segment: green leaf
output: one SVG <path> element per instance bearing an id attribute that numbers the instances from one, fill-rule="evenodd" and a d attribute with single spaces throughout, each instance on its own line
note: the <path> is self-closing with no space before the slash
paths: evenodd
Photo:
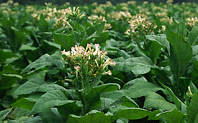
<path id="1" fill-rule="evenodd" d="M 25 98 L 22 98 L 18 100 L 13 104 L 12 103 L 12 107 L 15 107 L 27 109 L 31 110 L 33 108 L 34 104 L 34 102 L 30 101 Z"/>
<path id="2" fill-rule="evenodd" d="M 45 111 L 45 110 L 49 110 L 55 106 L 59 106 L 64 105 L 64 104 L 74 102 L 70 100 L 67 100 L 67 99 L 64 93 L 60 90 L 54 90 L 49 92 L 48 92 L 41 96 L 37 102 L 35 104 L 31 112 L 31 114 L 33 114 Z"/>
<path id="3" fill-rule="evenodd" d="M 17 107 L 13 109 L 12 115 L 13 119 L 17 119 L 21 117 L 25 117 L 23 116 L 28 117 L 30 114 L 30 110 L 29 109 L 19 108 L 18 109 Z"/>
<path id="4" fill-rule="evenodd" d="M 37 91 L 46 92 L 54 90 L 67 90 L 65 88 L 59 85 L 55 84 L 50 84 L 46 83 L 41 85 L 40 85 L 37 90 Z"/>
<path id="5" fill-rule="evenodd" d="M 160 90 L 164 92 L 165 94 L 164 90 L 165 91 L 164 89 L 152 83 L 150 83 L 146 81 L 139 80 L 135 82 L 135 84 L 126 90 L 123 90 L 124 94 L 127 96 L 131 98 L 135 98 L 149 95 L 150 92 L 156 92 Z"/>
<path id="6" fill-rule="evenodd" d="M 126 108 L 122 109 L 122 107 L 119 111 L 115 112 L 112 118 L 112 122 L 120 118 L 125 118 L 130 120 L 134 120 L 143 118 L 149 115 L 151 112 L 147 110 L 139 108 Z"/>
<path id="7" fill-rule="evenodd" d="M 22 78 L 22 76 L 14 74 L 2 74 L 2 78 L 0 79 L 0 83 L 1 87 L 0 85 L 0 90 L 3 90 L 11 88 L 14 83 L 18 80 L 21 80 Z"/>
<path id="8" fill-rule="evenodd" d="M 13 32 L 13 33 L 11 37 L 10 38 L 9 44 L 11 49 L 14 53 L 18 52 L 18 51 L 20 48 L 22 44 L 22 43 L 26 41 L 26 37 L 24 33 L 25 32 L 20 31 L 13 27 L 11 28 Z"/>
<path id="9" fill-rule="evenodd" d="M 95 110 L 92 110 L 92 111 L 88 113 L 84 116 L 78 116 L 71 114 L 70 114 L 68 119 L 67 122 L 68 123 L 110 123 L 111 121 L 111 116 L 109 115 L 105 115 L 104 112 L 100 112 Z"/>
<path id="10" fill-rule="evenodd" d="M 178 110 L 185 114 L 186 112 L 186 105 L 176 96 L 170 88 L 165 85 L 161 83 L 160 83 L 168 92 L 171 96 Z"/>
<path id="11" fill-rule="evenodd" d="M 54 38 L 54 42 L 61 45 L 61 49 L 63 50 L 64 48 L 67 52 L 68 51 L 72 49 L 70 48 L 76 44 L 76 42 L 73 37 L 74 36 L 70 34 L 68 35 L 63 34 L 53 33 Z"/>
<path id="12" fill-rule="evenodd" d="M 41 13 L 40 18 L 40 19 L 38 23 L 38 27 L 41 32 L 47 32 L 49 29 L 49 24 L 45 19 L 43 15 Z"/>
<path id="13" fill-rule="evenodd" d="M 166 38 L 166 35 L 162 34 L 157 34 L 159 35 L 146 35 L 146 37 L 148 40 L 157 42 L 162 46 L 167 48 L 168 50 L 169 48 L 169 43 Z"/>
<path id="14" fill-rule="evenodd" d="M 0 64 L 5 63 L 5 61 L 9 58 L 16 57 L 17 55 L 13 53 L 9 50 L 1 50 L 0 48 Z"/>
<path id="15" fill-rule="evenodd" d="M 109 92 L 114 91 L 120 88 L 121 87 L 117 84 L 113 83 L 109 83 L 107 84 L 103 84 L 99 86 L 93 87 L 89 93 L 85 96 L 85 100 L 86 98 L 87 104 L 86 111 L 89 111 L 94 110 L 99 108 L 101 104 L 100 98 L 100 94 L 105 92 Z"/>
<path id="16" fill-rule="evenodd" d="M 18 88 L 17 89 L 14 93 L 14 95 L 29 94 L 33 92 L 37 91 L 37 90 L 41 85 L 45 83 L 44 80 L 46 72 L 47 71 L 41 71 L 41 72 L 34 74 L 30 77 L 29 76 L 28 81 L 23 84 Z"/>
<path id="17" fill-rule="evenodd" d="M 104 29 L 105 23 L 105 21 L 101 22 L 101 23 L 96 25 L 95 28 L 95 29 L 97 33 L 96 32 L 97 35 L 101 34 Z"/>
<path id="18" fill-rule="evenodd" d="M 188 85 L 190 86 L 190 90 L 192 93 L 193 94 L 197 93 L 198 91 L 197 87 L 195 86 L 193 82 L 192 82 Z"/>
<path id="19" fill-rule="evenodd" d="M 188 123 L 197 123 L 198 119 L 198 102 L 197 104 L 198 100 L 198 91 L 192 98 L 190 101 L 190 103 L 188 107 L 187 108 L 187 119 Z"/>
<path id="20" fill-rule="evenodd" d="M 152 92 L 151 92 L 146 96 L 144 104 L 144 108 L 151 110 L 154 109 L 171 110 L 176 108 L 176 106 L 174 104 L 170 103 L 160 95 L 156 93 Z"/>
<path id="21" fill-rule="evenodd" d="M 129 58 L 125 60 L 118 61 L 118 63 L 116 60 L 116 65 L 118 70 L 125 70 L 126 72 L 130 70 L 131 71 L 135 74 L 137 75 L 141 74 L 145 74 L 149 72 L 150 71 L 152 66 L 153 66 L 153 61 L 152 63 L 151 59 L 146 56 L 141 56 L 143 57 L 137 57 Z"/>
<path id="22" fill-rule="evenodd" d="M 111 106 L 120 105 L 118 104 L 128 107 L 132 107 L 139 108 L 139 107 L 135 101 L 130 98 L 126 96 L 122 96 L 124 97 L 119 98 L 111 104 Z"/>
<path id="23" fill-rule="evenodd" d="M 12 107 L 11 109 L 8 109 L 0 111 L 0 120 L 2 120 L 12 111 Z"/>
<path id="24" fill-rule="evenodd" d="M 107 30 L 106 32 L 102 32 L 99 36 L 100 37 L 95 37 L 95 39 L 94 43 L 96 43 L 100 44 L 104 42 L 108 39 L 109 35 L 109 32 Z"/>
<path id="25" fill-rule="evenodd" d="M 56 106 L 59 112 L 63 117 L 67 119 L 69 115 L 70 114 L 79 115 L 81 113 L 82 105 L 80 102 L 72 101 L 69 102 L 65 104 L 60 106 Z"/>
<path id="26" fill-rule="evenodd" d="M 39 113 L 40 118 L 41 116 L 42 122 L 43 123 L 65 123 L 66 122 L 65 118 L 64 118 L 61 116 L 56 108 L 51 108 L 53 109 L 46 109 L 46 110 Z"/>
<path id="27" fill-rule="evenodd" d="M 167 40 L 171 43 L 170 54 L 169 63 L 174 76 L 176 80 L 180 78 L 179 77 L 183 76 L 182 75 L 189 63 L 192 58 L 193 54 L 192 56 L 192 49 L 190 45 L 186 42 L 185 42 L 184 38 L 180 34 L 170 31 L 168 35 L 167 33 Z"/>
<path id="28" fill-rule="evenodd" d="M 29 118 L 29 119 L 24 122 L 26 123 L 43 123 L 43 122 L 40 116 L 36 116 L 36 117 Z"/>
<path id="29" fill-rule="evenodd" d="M 10 19 L 6 17 L 3 17 L 2 22 L 1 20 L 2 26 L 3 28 L 7 37 L 10 37 L 11 35 L 11 27 L 14 26 L 14 22 Z"/>
<path id="30" fill-rule="evenodd" d="M 38 59 L 32 63 L 27 66 L 21 73 L 24 74 L 22 73 L 30 72 L 33 68 L 33 71 L 35 71 L 43 68 L 47 66 L 53 65 L 53 62 L 51 61 L 53 61 L 51 56 L 50 56 L 47 54 L 46 54 L 42 56 Z"/>
<path id="31" fill-rule="evenodd" d="M 197 26 L 193 26 L 193 27 L 189 35 L 188 36 L 187 41 L 190 45 L 194 45 L 193 44 L 195 41 L 198 35 L 198 27 Z"/>
<path id="32" fill-rule="evenodd" d="M 132 67 L 131 66 L 131 70 L 135 75 L 144 74 L 148 73 L 151 69 L 151 68 L 152 67 L 148 66 L 138 64 L 136 65 Z"/>
<path id="33" fill-rule="evenodd" d="M 53 42 L 51 42 L 44 40 L 42 45 L 41 48 L 43 51 L 44 49 L 44 52 L 48 53 L 52 53 L 56 51 L 57 50 L 61 50 L 61 46 L 60 45 Z"/>
<path id="34" fill-rule="evenodd" d="M 184 120 L 184 114 L 179 111 L 180 110 L 175 109 L 171 111 L 168 111 L 161 113 L 156 116 L 161 117 L 162 117 L 166 119 L 168 123 L 182 123 Z M 189 121 L 188 123 L 190 123 Z"/>
<path id="35" fill-rule="evenodd" d="M 127 89 L 134 85 L 136 82 L 141 81 L 146 81 L 147 83 L 147 80 L 143 77 L 139 78 L 138 78 L 128 81 L 123 87 L 123 89 Z"/>
<path id="36" fill-rule="evenodd" d="M 150 53 L 149 57 L 150 55 L 150 58 L 153 62 L 155 65 L 157 62 L 157 58 L 158 58 L 161 51 L 161 45 L 159 43 L 155 42 L 151 42 L 151 44 L 149 48 Z"/>
<path id="37" fill-rule="evenodd" d="M 118 50 L 118 54 L 124 58 L 127 59 L 131 57 L 128 53 L 123 50 Z"/>
<path id="38" fill-rule="evenodd" d="M 100 97 L 103 98 L 110 99 L 114 101 L 118 99 L 119 98 L 123 97 L 124 95 L 123 91 L 121 90 L 115 90 L 117 91 L 106 92 L 101 94 Z"/>

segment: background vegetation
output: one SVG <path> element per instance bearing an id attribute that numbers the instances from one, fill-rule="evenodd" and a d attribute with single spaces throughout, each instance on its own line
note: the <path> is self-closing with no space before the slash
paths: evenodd
<path id="1" fill-rule="evenodd" d="M 123 2 L 126 2 L 130 0 L 14 0 L 14 2 L 18 2 L 19 4 L 26 5 L 26 4 L 31 5 L 31 4 L 44 5 L 45 2 L 52 2 L 53 4 L 62 5 L 67 2 L 69 2 L 73 5 L 80 5 L 91 4 L 95 2 L 100 3 L 98 4 L 103 4 L 107 2 L 107 1 L 111 1 L 111 3 L 115 5 L 115 4 Z M 174 3 L 190 2 L 193 2 L 198 3 L 198 1 L 196 0 L 173 0 Z M 166 3 L 167 0 L 147 0 L 146 1 L 151 2 L 158 3 L 163 2 L 161 3 Z M 145 1 L 146 0 L 135 0 L 138 2 L 140 2 L 140 3 Z M 7 0 L 1 0 L 0 3 L 3 2 L 7 2 Z"/>

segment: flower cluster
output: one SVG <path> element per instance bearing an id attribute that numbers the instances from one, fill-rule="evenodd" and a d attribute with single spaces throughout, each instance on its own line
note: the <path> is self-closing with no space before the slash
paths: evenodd
<path id="1" fill-rule="evenodd" d="M 194 26 L 196 22 L 197 24 L 198 20 L 196 16 L 195 18 L 187 18 L 186 21 L 187 25 L 192 26 Z"/>
<path id="2" fill-rule="evenodd" d="M 66 9 L 57 9 L 56 7 L 52 8 L 51 5 L 52 4 L 46 3 L 46 8 L 42 10 L 39 10 L 31 14 L 34 18 L 39 19 L 41 14 L 43 14 L 43 15 L 47 21 L 54 19 L 56 19 L 56 22 L 55 27 L 60 28 L 58 27 L 63 27 L 67 26 L 68 22 L 68 21 L 77 20 L 83 17 L 84 15 L 85 14 L 81 14 L 79 7 L 72 7 L 74 8 L 69 7 Z"/>
<path id="3" fill-rule="evenodd" d="M 132 16 L 128 11 L 118 11 L 120 12 L 116 11 L 116 12 L 112 12 L 109 14 L 107 14 L 107 16 L 115 20 L 120 20 L 125 19 L 123 20 L 128 20 L 133 17 Z"/>
<path id="4" fill-rule="evenodd" d="M 18 2 L 15 2 L 14 4 L 13 0 L 8 0 L 7 3 L 1 3 L 0 6 L 0 11 L 1 11 L 6 15 L 13 15 L 17 13 L 20 13 L 16 11 L 14 11 L 12 10 L 13 6 L 15 6 L 13 7 L 19 6 Z"/>
<path id="5" fill-rule="evenodd" d="M 64 49 L 62 52 L 63 58 L 68 64 L 71 69 L 70 73 L 76 75 L 76 78 L 82 80 L 86 79 L 84 78 L 88 78 L 92 79 L 102 75 L 105 74 L 111 75 L 111 71 L 110 70 L 109 71 L 107 66 L 110 65 L 114 65 L 115 67 L 115 60 L 113 63 L 111 59 L 106 56 L 107 55 L 107 51 L 102 52 L 99 47 L 99 44 L 95 44 L 95 50 L 93 49 L 91 44 L 87 44 L 87 46 L 85 49 L 84 47 L 75 45 L 75 47 L 72 47 L 71 50 L 66 52 Z"/>
<path id="6" fill-rule="evenodd" d="M 142 38 L 146 35 L 150 34 L 151 32 L 155 33 L 153 31 L 155 27 L 151 22 L 147 21 L 147 19 L 145 18 L 143 18 L 139 16 L 139 17 L 136 18 L 136 19 L 128 21 L 130 25 L 130 29 L 127 29 L 126 33 L 125 31 L 125 34 L 130 35 L 132 39 L 137 39 L 142 40 L 138 38 Z"/>
<path id="7" fill-rule="evenodd" d="M 91 25 L 92 24 L 98 23 L 96 24 L 103 22 L 103 21 L 107 22 L 105 18 L 106 17 L 96 15 L 92 15 L 87 18 L 91 21 Z M 110 24 L 109 23 L 105 23 L 104 31 L 105 30 L 107 30 L 112 28 Z"/>

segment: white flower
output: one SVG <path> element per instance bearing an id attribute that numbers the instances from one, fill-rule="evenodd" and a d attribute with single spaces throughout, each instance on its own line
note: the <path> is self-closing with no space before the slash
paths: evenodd
<path id="1" fill-rule="evenodd" d="M 69 51 L 65 52 L 65 48 L 62 52 L 61 50 L 62 54 L 63 55 L 70 56 L 70 52 Z"/>
<path id="2" fill-rule="evenodd" d="M 112 75 L 112 73 L 109 69 L 107 72 L 103 73 L 104 74 Z"/>
<path id="3" fill-rule="evenodd" d="M 95 52 L 92 54 L 96 55 L 98 53 L 99 49 L 99 44 L 95 44 L 95 48 L 96 48 Z"/>

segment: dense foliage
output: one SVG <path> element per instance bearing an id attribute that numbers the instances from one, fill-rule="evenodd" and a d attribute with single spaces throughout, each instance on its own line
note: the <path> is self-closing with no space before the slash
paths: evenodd
<path id="1" fill-rule="evenodd" d="M 99 4 L 95 3 L 84 6 L 71 6 L 69 2 L 59 7 L 49 3 L 44 6 L 24 6 L 9 1 L 0 5 L 0 123 L 93 123 L 108 123 L 112 122 L 116 123 L 141 122 L 184 123 L 198 123 L 198 117 L 198 42 L 197 38 L 198 34 L 197 16 L 198 12 L 198 4 L 192 3 L 172 4 L 172 0 L 165 3 L 156 4 L 145 2 L 139 5 L 134 1 L 112 5 L 110 1 L 105 4 Z"/>

